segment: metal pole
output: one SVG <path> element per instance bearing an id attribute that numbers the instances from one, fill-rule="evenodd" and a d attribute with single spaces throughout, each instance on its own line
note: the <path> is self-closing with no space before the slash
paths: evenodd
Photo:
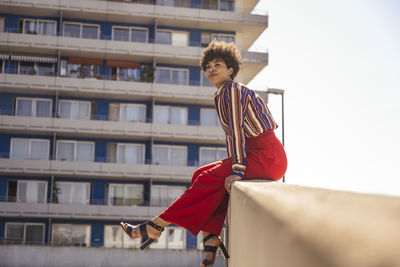
<path id="1" fill-rule="evenodd" d="M 285 138 L 284 125 L 284 99 L 284 95 L 283 91 L 281 95 L 282 99 L 282 144 L 284 148 L 285 146 L 285 140 L 284 142 Z M 284 175 L 282 179 L 283 183 L 285 183 L 286 182 L 285 175 Z"/>

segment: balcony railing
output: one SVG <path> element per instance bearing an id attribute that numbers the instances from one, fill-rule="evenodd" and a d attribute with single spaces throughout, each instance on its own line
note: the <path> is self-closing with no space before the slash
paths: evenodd
<path id="1" fill-rule="evenodd" d="M 117 42 L 136 43 L 158 44 L 161 45 L 175 45 L 171 43 L 165 43 L 165 41 L 157 37 L 157 32 L 155 38 L 149 37 L 144 40 L 119 40 L 114 38 L 113 35 L 109 35 L 101 33 L 99 34 L 87 34 L 80 36 L 68 36 L 67 34 L 60 32 L 55 33 L 57 34 L 40 34 L 46 36 L 62 37 L 69 38 L 96 40 L 113 41 Z M 22 28 L 7 27 L 4 32 L 9 33 L 15 34 L 34 35 L 39 35 L 37 31 L 29 31 L 23 32 Z M 185 45 L 178 45 L 176 46 L 189 47 L 199 47 L 206 48 L 209 44 L 200 41 L 188 40 L 188 43 Z M 268 52 L 265 47 L 262 52 Z M 244 50 L 243 48 L 239 46 L 240 49 Z M 159 29 L 162 30 L 168 30 L 166 29 Z M 231 35 L 230 33 L 226 35 Z"/>

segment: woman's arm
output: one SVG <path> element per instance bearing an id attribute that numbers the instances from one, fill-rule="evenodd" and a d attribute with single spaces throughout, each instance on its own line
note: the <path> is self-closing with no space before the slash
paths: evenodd
<path id="1" fill-rule="evenodd" d="M 226 100 L 225 106 L 227 111 L 228 122 L 229 126 L 229 130 L 228 141 L 230 146 L 230 150 L 232 155 L 232 174 L 243 178 L 245 173 L 246 165 L 246 143 L 243 125 L 244 121 L 244 108 L 243 106 L 245 102 L 242 95 L 245 95 L 245 91 L 242 92 L 241 86 L 236 82 L 231 83 L 231 88 L 227 88 L 226 93 L 226 98 L 223 99 Z"/>

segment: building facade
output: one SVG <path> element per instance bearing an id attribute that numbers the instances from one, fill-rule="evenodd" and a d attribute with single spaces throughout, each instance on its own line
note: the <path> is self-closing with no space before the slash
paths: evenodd
<path id="1" fill-rule="evenodd" d="M 121 219 L 136 224 L 150 219 L 168 206 L 189 186 L 192 173 L 198 166 L 226 157 L 224 132 L 219 127 L 213 104 L 214 88 L 209 84 L 199 66 L 201 52 L 211 40 L 235 41 L 241 49 L 244 63 L 237 79 L 247 84 L 268 62 L 268 53 L 248 52 L 249 47 L 267 27 L 268 16 L 251 14 L 258 0 L 126 0 L 116 1 L 94 0 L 0 0 L 0 239 L 7 244 L 49 245 L 56 246 L 90 246 L 130 248 L 137 248 L 141 240 L 127 238 L 119 226 Z M 199 249 L 199 239 L 182 228 L 171 225 L 152 248 Z"/>

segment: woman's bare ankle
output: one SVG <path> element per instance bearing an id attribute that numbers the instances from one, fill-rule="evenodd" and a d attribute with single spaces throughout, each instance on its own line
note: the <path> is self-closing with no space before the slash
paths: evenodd
<path id="1" fill-rule="evenodd" d="M 170 223 L 164 220 L 158 216 L 156 217 L 154 217 L 151 221 L 157 225 L 161 227 L 165 227 L 170 224 Z"/>

